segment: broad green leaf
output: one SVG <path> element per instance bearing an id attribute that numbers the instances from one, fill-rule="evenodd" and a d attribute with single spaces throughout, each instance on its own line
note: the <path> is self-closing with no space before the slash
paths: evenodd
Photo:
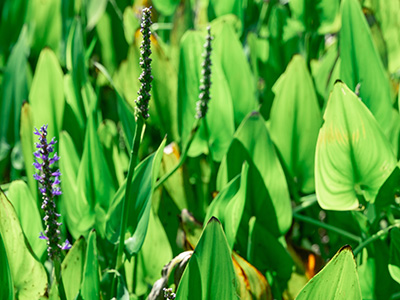
<path id="1" fill-rule="evenodd" d="M 213 51 L 211 58 L 213 64 L 212 69 L 212 74 L 211 99 L 209 103 L 207 115 L 201 125 L 190 149 L 189 156 L 198 156 L 203 153 L 208 153 L 208 149 L 207 138 L 209 142 L 213 159 L 219 162 L 228 149 L 234 130 L 234 114 L 232 98 L 228 83 L 221 65 L 221 58 Z M 204 50 L 205 32 L 189 31 L 182 38 L 180 52 L 180 62 L 178 76 L 178 130 L 181 137 L 181 143 L 185 144 L 195 121 L 196 109 L 196 103 L 198 99 L 201 74 L 202 54 Z M 207 134 L 203 124 L 207 124 Z"/>
<path id="2" fill-rule="evenodd" d="M 0 232 L 0 259 L 1 263 L 0 268 L 0 282 L 2 282 L 2 287 L 0 290 L 0 298 L 6 300 L 13 300 L 14 298 L 13 283 L 12 281 L 10 267 L 8 262 L 7 255 L 4 243 Z"/>
<path id="3" fill-rule="evenodd" d="M 208 8 L 208 11 L 209 19 L 212 20 L 219 17 L 226 15 L 232 14 L 236 15 L 243 25 L 244 21 L 244 16 L 245 10 L 243 9 L 245 1 L 243 0 L 210 0 Z"/>
<path id="4" fill-rule="evenodd" d="M 24 101 L 28 98 L 29 84 L 28 76 L 27 72 L 28 68 L 28 56 L 30 51 L 27 33 L 27 27 L 24 26 L 19 36 L 17 43 L 13 48 L 10 56 L 7 62 L 2 78 L 2 95 L 0 103 L 0 142 L 7 143 L 11 146 L 13 146 L 15 142 L 19 140 L 19 132 L 21 108 Z"/>
<path id="5" fill-rule="evenodd" d="M 105 215 L 109 208 L 112 198 L 116 191 L 103 151 L 97 132 L 97 127 L 95 119 L 95 112 L 89 117 L 86 131 L 84 149 L 81 160 L 77 177 L 77 194 L 79 198 L 83 198 L 87 200 L 90 206 L 90 209 L 96 211 L 96 227 L 102 237 L 105 229 Z"/>
<path id="6" fill-rule="evenodd" d="M 343 246 L 337 253 L 319 273 L 312 278 L 302 290 L 296 298 L 296 300 L 319 299 L 345 300 L 349 299 L 360 300 L 362 299 L 359 281 L 353 254 L 350 246 Z"/>
<path id="7" fill-rule="evenodd" d="M 264 120 L 258 112 L 253 112 L 244 120 L 235 133 L 233 141 L 226 155 L 223 159 L 218 173 L 217 184 L 217 189 L 221 190 L 226 183 L 239 174 L 245 159 L 249 164 L 248 195 L 250 198 L 252 215 L 260 216 L 260 219 L 269 221 L 265 224 L 273 235 L 279 236 L 287 232 L 292 223 L 291 206 L 288 189 L 284 173 L 271 140 L 266 126 Z"/>
<path id="8" fill-rule="evenodd" d="M 29 102 L 30 102 L 33 119 L 33 124 L 36 128 L 40 128 L 44 124 L 48 124 L 48 136 L 50 140 L 54 136 L 58 139 L 60 129 L 63 123 L 64 107 L 65 104 L 63 86 L 63 72 L 53 51 L 47 48 L 41 51 L 29 95 Z"/>
<path id="9" fill-rule="evenodd" d="M 86 13 L 87 21 L 86 30 L 89 31 L 93 29 L 96 25 L 97 23 L 104 13 L 106 9 L 108 2 L 107 0 L 100 0 L 102 1 L 94 0 L 90 0 L 85 4 L 86 6 Z"/>
<path id="10" fill-rule="evenodd" d="M 274 274 L 279 283 L 285 286 L 292 274 L 293 268 L 293 261 L 289 254 L 281 242 L 268 231 L 268 228 L 261 221 L 254 217 L 252 217 L 249 222 L 249 234 L 248 239 L 249 239 L 247 251 L 247 260 L 259 270 L 263 272 L 269 271 Z"/>
<path id="11" fill-rule="evenodd" d="M 78 190 L 77 183 L 78 172 L 80 163 L 79 157 L 72 140 L 68 133 L 63 131 L 60 135 L 59 149 L 61 158 L 59 162 L 60 170 L 62 174 L 61 186 L 63 191 L 61 203 L 62 212 L 68 226 L 69 231 L 76 240 L 81 235 L 87 236 L 88 231 L 94 224 L 95 220 L 94 211 L 92 210 L 87 198 L 83 192 Z"/>
<path id="12" fill-rule="evenodd" d="M 155 9 L 163 15 L 165 16 L 169 16 L 173 14 L 178 6 L 180 2 L 180 0 L 153 0 L 152 3 L 153 4 Z"/>
<path id="13" fill-rule="evenodd" d="M 44 232 L 41 217 L 38 208 L 37 204 L 25 182 L 20 180 L 12 182 L 8 190 L 7 195 L 9 200 L 12 204 L 15 210 L 20 222 L 23 232 L 32 248 L 33 251 L 38 258 L 41 258 L 43 254 L 47 247 L 46 242 L 38 238 L 41 232 Z"/>
<path id="14" fill-rule="evenodd" d="M 207 214 L 205 220 L 209 220 L 211 217 L 215 217 L 219 219 L 223 225 L 229 247 L 232 249 L 235 242 L 245 206 L 246 201 L 247 183 L 247 177 L 249 165 L 245 163 L 242 168 L 241 175 L 236 177 L 221 190 L 217 196 L 212 202 L 207 211 Z"/>
<path id="15" fill-rule="evenodd" d="M 35 55 L 39 55 L 43 48 L 48 47 L 52 49 L 56 53 L 58 53 L 62 35 L 62 27 L 61 4 L 62 1 L 52 1 L 32 0 L 28 2 L 26 18 L 25 22 L 33 27 L 32 38 L 32 51 Z"/>
<path id="16" fill-rule="evenodd" d="M 390 232 L 390 249 L 389 264 L 388 266 L 391 277 L 399 283 L 400 283 L 400 229 L 398 228 L 393 228 Z"/>
<path id="17" fill-rule="evenodd" d="M 163 184 L 163 186 L 171 197 L 174 202 L 180 211 L 186 208 L 192 211 L 191 208 L 194 207 L 192 201 L 188 200 L 193 197 L 191 188 L 188 183 L 185 179 L 185 170 L 181 167 L 170 176 Z M 170 171 L 178 164 L 180 157 L 179 149 L 175 143 L 171 143 L 164 148 L 164 152 L 161 164 L 160 173 L 160 178 Z"/>
<path id="18" fill-rule="evenodd" d="M 77 19 L 75 19 L 71 26 L 68 38 L 66 50 L 66 65 L 70 75 L 70 85 L 73 91 L 74 97 L 70 97 L 72 101 L 71 102 L 71 106 L 78 117 L 76 118 L 79 120 L 86 120 L 86 117 L 92 112 L 87 110 L 87 107 L 84 106 L 81 94 L 81 90 L 87 80 L 87 67 L 85 59 L 85 49 L 83 40 L 82 23 Z"/>
<path id="19" fill-rule="evenodd" d="M 0 189 L 0 234 L 3 240 L 6 251 L 12 279 L 14 286 L 14 291 L 16 295 L 18 295 L 20 300 L 25 300 L 38 299 L 46 294 L 48 285 L 46 272 L 43 266 L 31 253 L 29 244 L 25 237 L 15 211 L 12 205 Z"/>
<path id="20" fill-rule="evenodd" d="M 359 96 L 375 117 L 387 136 L 391 129 L 392 107 L 392 97 L 389 79 L 372 39 L 370 31 L 358 1 L 354 0 L 344 0 L 342 4 L 342 27 L 340 33 L 340 51 L 341 63 L 340 78 L 347 84 L 350 89 L 354 91 L 357 85 L 360 84 L 359 92 Z"/>
<path id="21" fill-rule="evenodd" d="M 324 115 L 325 122 L 319 133 L 316 152 L 315 170 L 316 192 L 319 204 L 323 209 L 340 210 L 357 209 L 360 205 L 358 197 L 363 196 L 365 200 L 373 203 L 380 188 L 396 166 L 396 159 L 393 153 L 389 142 L 384 135 L 380 127 L 370 112 L 360 99 L 342 82 L 336 82 Z"/>
<path id="22" fill-rule="evenodd" d="M 85 262 L 82 277 L 81 294 L 84 300 L 96 300 L 100 299 L 100 282 L 101 278 L 100 275 L 100 271 L 98 259 L 98 254 L 96 242 L 96 231 L 92 230 L 89 235 L 87 242 L 87 249 Z"/>
<path id="23" fill-rule="evenodd" d="M 163 134 L 167 134 L 171 139 L 178 140 L 177 123 L 177 88 L 178 76 L 177 71 L 172 63 L 171 59 L 166 52 L 166 46 L 159 38 L 151 39 L 152 45 L 152 72 L 153 76 L 152 89 L 152 96 L 153 94 L 151 105 L 154 109 L 155 113 L 151 114 L 152 118 L 157 117 L 158 119 L 159 126 Z"/>
<path id="24" fill-rule="evenodd" d="M 119 151 L 119 142 L 118 129 L 116 125 L 112 120 L 106 119 L 99 125 L 98 131 L 99 139 L 103 147 L 103 152 L 108 166 L 113 179 L 114 186 L 118 186 L 123 183 L 124 179 L 124 172 L 128 167 L 122 164 L 125 162 L 121 159 Z"/>
<path id="25" fill-rule="evenodd" d="M 204 230 L 200 239 L 195 249 L 183 274 L 176 293 L 176 300 L 187 299 L 199 300 L 228 299 L 239 299 L 236 293 L 236 280 L 230 250 L 220 223 L 217 218 L 211 218 Z"/>
<path id="26" fill-rule="evenodd" d="M 289 172 L 301 191 L 305 193 L 313 192 L 314 188 L 314 164 L 315 148 L 319 129 L 322 123 L 322 118 L 312 79 L 308 71 L 304 59 L 300 56 L 296 55 L 289 64 L 285 72 L 274 85 L 273 90 L 275 97 L 271 110 L 269 131 L 272 139 L 277 147 Z"/>
<path id="27" fill-rule="evenodd" d="M 67 300 L 74 300 L 78 294 L 81 286 L 82 277 L 84 274 L 83 272 L 85 264 L 85 250 L 86 246 L 85 239 L 82 237 L 75 241 L 72 247 L 68 252 L 62 263 L 62 278 L 67 298 Z"/>
<path id="28" fill-rule="evenodd" d="M 318 0 L 311 3 L 307 1 L 303 0 L 293 0 L 289 2 L 289 6 L 292 13 L 292 17 L 301 23 L 304 31 L 311 32 L 316 32 L 321 35 L 336 32 L 340 29 L 340 17 L 339 12 L 340 0 Z"/>
<path id="29" fill-rule="evenodd" d="M 125 38 L 128 44 L 132 44 L 133 42 L 135 37 L 135 33 L 140 26 L 140 21 L 137 17 L 133 6 L 127 6 L 124 11 L 123 15 L 123 19 L 124 31 Z"/>
<path id="30" fill-rule="evenodd" d="M 217 20 L 212 21 L 211 28 L 211 33 L 215 38 L 212 43 L 213 45 L 213 51 L 220 61 L 221 66 L 229 88 L 233 106 L 234 113 L 235 127 L 237 128 L 248 113 L 258 108 L 258 103 L 255 96 L 256 94 L 256 85 L 244 50 L 241 42 L 236 34 L 232 25 L 224 21 Z M 212 81 L 218 84 L 213 77 Z"/>
<path id="31" fill-rule="evenodd" d="M 359 266 L 358 267 L 358 273 L 360 285 L 360 287 L 363 299 L 374 299 L 374 295 L 375 285 L 374 287 L 376 273 L 375 268 L 375 259 L 373 258 L 369 258 Z"/>
<path id="32" fill-rule="evenodd" d="M 128 215 L 130 216 L 128 222 L 125 240 L 125 247 L 129 254 L 132 255 L 138 252 L 142 246 L 146 235 L 150 215 L 151 205 L 151 198 L 155 182 L 158 176 L 162 155 L 166 140 L 164 139 L 157 151 L 146 158 L 136 167 L 131 185 L 131 196 Z M 124 183 L 115 194 L 110 209 L 107 214 L 106 235 L 107 239 L 113 243 L 118 242 L 122 215 L 123 200 L 125 195 L 126 181 Z"/>
<path id="33" fill-rule="evenodd" d="M 34 137 L 32 134 L 33 130 L 33 119 L 32 115 L 31 108 L 28 102 L 25 102 L 22 107 L 21 112 L 21 124 L 20 131 L 21 141 L 21 145 L 27 178 L 28 185 L 30 189 L 32 195 L 35 200 L 35 203 L 38 203 L 38 191 L 37 182 L 33 176 L 35 172 L 35 168 L 33 167 L 34 159 L 33 152 L 36 152 Z"/>

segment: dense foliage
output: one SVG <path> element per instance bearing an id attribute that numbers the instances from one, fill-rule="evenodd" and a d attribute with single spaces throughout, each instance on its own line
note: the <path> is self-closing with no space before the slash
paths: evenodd
<path id="1" fill-rule="evenodd" d="M 86 299 L 299 299 L 400 299 L 400 117 L 399 113 L 400 51 L 400 2 L 393 0 L 134 0 L 0 0 L 0 299 Z"/>

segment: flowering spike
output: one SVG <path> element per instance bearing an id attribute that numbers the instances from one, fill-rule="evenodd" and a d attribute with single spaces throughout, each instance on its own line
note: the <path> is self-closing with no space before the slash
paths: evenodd
<path id="1" fill-rule="evenodd" d="M 142 69 L 142 73 L 139 77 L 139 81 L 141 82 L 141 86 L 138 92 L 138 97 L 135 101 L 136 105 L 136 118 L 143 117 L 141 118 L 146 119 L 150 116 L 148 112 L 149 108 L 150 93 L 152 85 L 151 84 L 153 77 L 151 74 L 151 63 L 152 59 L 150 57 L 151 53 L 151 47 L 150 34 L 151 36 L 150 25 L 152 24 L 151 19 L 151 7 L 143 9 L 142 19 L 140 32 L 142 33 L 143 39 L 141 45 L 141 50 L 140 65 Z"/>
<path id="2" fill-rule="evenodd" d="M 200 88 L 199 99 L 197 102 L 196 111 L 196 118 L 200 119 L 205 117 L 208 110 L 208 103 L 211 99 L 210 95 L 211 81 L 211 69 L 212 63 L 211 59 L 212 47 L 211 42 L 213 38 L 211 35 L 211 28 L 209 25 L 207 28 L 207 34 L 206 41 L 204 45 L 205 51 L 203 55 L 204 56 L 204 60 L 202 64 L 202 76 Z"/>
<path id="3" fill-rule="evenodd" d="M 59 170 L 52 170 L 50 166 L 60 159 L 59 158 L 56 153 L 52 155 L 56 141 L 54 137 L 48 144 L 47 139 L 47 125 L 43 125 L 39 131 L 36 127 L 34 132 L 39 138 L 39 143 L 35 143 L 38 150 L 34 152 L 35 160 L 33 164 L 35 168 L 38 172 L 33 175 L 35 179 L 39 182 L 39 190 L 42 196 L 42 204 L 41 208 L 45 211 L 45 215 L 44 219 L 46 228 L 44 235 L 41 231 L 39 238 L 47 241 L 49 258 L 53 260 L 60 259 L 60 251 L 65 250 L 70 248 L 70 244 L 67 239 L 63 246 L 59 244 L 60 236 L 59 226 L 62 224 L 56 221 L 60 215 L 56 211 L 56 207 L 54 199 L 56 196 L 61 195 L 61 190 L 59 186 L 61 182 L 59 178 L 61 174 Z"/>

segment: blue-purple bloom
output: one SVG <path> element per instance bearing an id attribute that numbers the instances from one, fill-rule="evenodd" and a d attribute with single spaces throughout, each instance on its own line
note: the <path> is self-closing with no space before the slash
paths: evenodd
<path id="1" fill-rule="evenodd" d="M 60 235 L 59 227 L 63 224 L 56 220 L 61 216 L 56 211 L 55 197 L 62 194 L 59 184 L 61 183 L 60 178 L 61 174 L 59 170 L 52 170 L 52 165 L 59 160 L 57 153 L 53 154 L 56 141 L 54 137 L 48 144 L 47 139 L 47 125 L 43 125 L 39 130 L 35 128 L 34 134 L 39 137 L 39 143 L 34 144 L 38 150 L 34 152 L 35 160 L 33 164 L 35 168 L 38 172 L 34 174 L 34 178 L 39 182 L 39 190 L 42 196 L 42 205 L 41 207 L 45 213 L 44 219 L 46 227 L 44 235 L 41 231 L 39 238 L 47 241 L 48 249 L 48 255 L 52 260 L 60 258 L 60 251 L 70 249 L 71 245 L 67 239 L 63 245 L 59 245 Z"/>

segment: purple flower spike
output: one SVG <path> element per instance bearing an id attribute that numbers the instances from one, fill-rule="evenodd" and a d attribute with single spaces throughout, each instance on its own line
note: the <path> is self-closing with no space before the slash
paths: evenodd
<path id="1" fill-rule="evenodd" d="M 35 144 L 38 150 L 34 152 L 35 160 L 33 164 L 37 172 L 34 177 L 39 183 L 39 190 L 42 196 L 42 203 L 41 207 L 45 212 L 44 220 L 46 229 L 44 235 L 42 232 L 39 237 L 41 239 L 47 240 L 49 258 L 53 260 L 60 260 L 61 250 L 67 250 L 71 248 L 71 246 L 68 240 L 62 245 L 59 244 L 60 236 L 60 232 L 59 228 L 62 224 L 56 220 L 60 217 L 56 210 L 55 197 L 62 194 L 60 187 L 60 178 L 61 174 L 59 170 L 54 170 L 50 167 L 59 160 L 57 153 L 53 153 L 54 149 L 54 145 L 56 142 L 55 138 L 51 139 L 50 143 L 47 142 L 47 125 L 43 125 L 39 130 L 35 128 L 34 134 L 38 136 L 39 142 Z"/>

